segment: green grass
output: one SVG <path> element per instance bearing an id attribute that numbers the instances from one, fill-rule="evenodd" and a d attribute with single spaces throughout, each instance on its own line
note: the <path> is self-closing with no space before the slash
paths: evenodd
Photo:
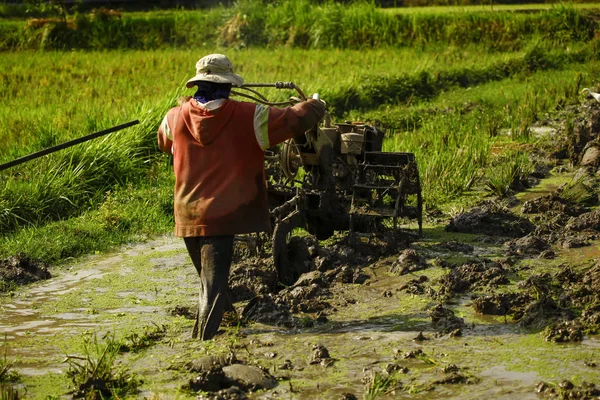
<path id="1" fill-rule="evenodd" d="M 562 3 L 558 2 L 552 3 L 516 4 L 498 4 L 495 2 L 487 2 L 484 4 L 480 4 L 445 6 L 402 7 L 392 8 L 386 8 L 381 11 L 393 14 L 404 14 L 423 13 L 432 14 L 439 13 L 439 14 L 454 13 L 493 12 L 506 11 L 514 12 L 525 11 L 542 11 L 551 10 L 566 4 L 578 10 L 596 10 L 600 8 L 600 3 L 582 3 L 568 2 Z"/>
<path id="2" fill-rule="evenodd" d="M 463 46 L 477 41 L 492 49 L 516 49 L 536 35 L 559 43 L 572 40 L 588 40 L 593 37 L 596 23 L 585 15 L 587 11 L 563 4 L 539 12 L 519 13 L 504 11 L 489 13 L 474 12 L 448 13 L 433 12 L 413 13 L 384 12 L 369 1 L 356 1 L 346 4 L 329 1 L 315 4 L 307 0 L 289 0 L 265 3 L 255 0 L 240 0 L 229 8 L 219 7 L 201 11 L 168 13 L 158 12 L 127 14 L 116 16 L 101 12 L 79 13 L 62 20 L 36 25 L 6 21 L 1 24 L 0 50 L 41 49 L 152 49 L 166 47 L 212 46 L 217 45 L 241 48 L 260 46 L 278 46 L 312 48 L 366 48 L 382 46 L 420 46 L 437 43 Z"/>
<path id="3" fill-rule="evenodd" d="M 109 335 L 100 340 L 94 335 L 92 336 L 84 336 L 83 343 L 84 352 L 82 356 L 67 355 L 66 360 L 68 365 L 67 376 L 71 379 L 75 394 L 87 398 L 97 398 L 118 397 L 137 392 L 136 389 L 139 384 L 139 379 L 130 373 L 126 367 L 117 363 L 117 359 L 122 344 Z"/>

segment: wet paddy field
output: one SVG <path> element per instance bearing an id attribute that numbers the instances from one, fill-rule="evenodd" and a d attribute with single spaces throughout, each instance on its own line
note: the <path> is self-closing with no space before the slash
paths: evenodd
<path id="1" fill-rule="evenodd" d="M 180 238 L 166 237 L 128 247 L 114 254 L 99 255 L 47 268 L 51 277 L 19 288 L 1 299 L 0 325 L 7 357 L 18 377 L 12 384 L 22 398 L 68 398 L 77 395 L 66 359 L 86 355 L 86 341 L 119 343 L 119 351 L 113 367 L 125 369 L 137 384 L 119 398 L 202 399 L 318 399 L 389 398 L 432 399 L 436 398 L 479 399 L 595 398 L 599 397 L 600 328 L 600 246 L 598 218 L 588 210 L 549 231 L 549 216 L 533 224 L 518 211 L 525 203 L 545 196 L 542 182 L 533 189 L 540 194 L 521 193 L 513 205 L 487 201 L 448 220 L 427 223 L 421 238 L 409 230 L 392 237 L 364 237 L 350 243 L 345 235 L 323 244 L 308 236 L 290 238 L 290 248 L 299 279 L 290 287 L 278 286 L 270 256 L 249 251 L 245 242 L 240 242 L 230 281 L 236 312 L 227 315 L 221 332 L 214 341 L 202 342 L 190 340 L 196 304 L 197 277 Z M 13 269 L 21 267 L 31 275 L 47 276 L 30 260 L 13 260 Z M 549 179 L 549 191 L 554 191 L 553 180 Z"/>

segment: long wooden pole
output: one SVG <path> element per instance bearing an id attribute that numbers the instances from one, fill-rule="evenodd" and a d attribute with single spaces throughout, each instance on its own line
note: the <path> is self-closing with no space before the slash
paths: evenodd
<path id="1" fill-rule="evenodd" d="M 61 144 L 21 157 L 4 164 L 0 164 L 0 171 L 4 170 L 51 153 L 61 150 L 92 139 L 115 132 L 134 125 L 138 124 L 140 120 L 135 120 L 87 135 Z"/>

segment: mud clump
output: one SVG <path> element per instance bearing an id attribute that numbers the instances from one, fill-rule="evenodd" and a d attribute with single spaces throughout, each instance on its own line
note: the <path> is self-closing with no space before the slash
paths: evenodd
<path id="1" fill-rule="evenodd" d="M 286 305 L 291 313 L 307 312 L 308 313 L 321 311 L 331 308 L 330 304 L 322 300 L 321 297 L 329 293 L 318 285 L 313 283 L 307 286 L 300 285 L 285 289 L 278 293 L 275 297 L 276 304 Z"/>
<path id="2" fill-rule="evenodd" d="M 569 310 L 561 307 L 550 297 L 542 297 L 541 299 L 529 304 L 523 312 L 523 316 L 516 316 L 522 326 L 532 328 L 542 328 L 550 323 L 558 321 L 572 320 L 574 317 L 573 313 Z"/>
<path id="3" fill-rule="evenodd" d="M 275 291 L 277 287 L 277 275 L 271 259 L 249 258 L 232 266 L 232 270 L 230 276 L 230 289 L 233 302 L 243 301 L 251 299 L 256 296 L 266 295 Z"/>
<path id="4" fill-rule="evenodd" d="M 592 104 L 596 100 L 592 100 L 582 104 L 576 111 L 577 115 L 573 121 L 573 132 L 568 138 L 568 151 L 569 157 L 572 163 L 575 164 L 580 161 L 585 148 L 588 142 L 595 140 L 600 130 L 600 110 L 597 109 L 597 104 Z"/>
<path id="5" fill-rule="evenodd" d="M 456 317 L 453 311 L 438 304 L 438 305 L 429 310 L 428 313 L 432 320 L 433 327 L 437 329 L 443 333 L 449 333 L 453 336 L 461 336 L 461 331 L 464 326 L 464 319 L 462 318 Z"/>
<path id="6" fill-rule="evenodd" d="M 282 326 L 290 328 L 294 326 L 294 322 L 291 314 L 288 308 L 280 304 L 276 304 L 272 297 L 268 295 L 254 297 L 244 308 L 242 312 L 242 318 L 252 321 L 279 326 Z"/>
<path id="7" fill-rule="evenodd" d="M 512 240 L 504 244 L 507 248 L 509 256 L 529 256 L 540 255 L 544 251 L 549 249 L 550 245 L 543 239 L 537 236 L 531 234 L 521 238 Z"/>
<path id="8" fill-rule="evenodd" d="M 399 291 L 403 291 L 410 294 L 415 294 L 419 295 L 426 294 L 435 298 L 436 294 L 432 288 L 428 286 L 426 287 L 422 284 L 430 280 L 424 275 L 418 278 L 412 279 L 407 282 L 398 288 Z"/>
<path id="9" fill-rule="evenodd" d="M 453 269 L 447 274 L 440 279 L 441 287 L 439 291 L 439 296 L 443 298 L 450 298 L 456 294 L 483 287 L 496 287 L 499 285 L 510 283 L 507 277 L 508 270 L 498 262 L 485 259 L 466 263 L 459 267 Z"/>
<path id="10" fill-rule="evenodd" d="M 419 254 L 416 250 L 412 249 L 407 249 L 401 252 L 397 260 L 393 262 L 390 268 L 390 272 L 394 274 L 400 275 L 404 275 L 413 272 L 425 269 L 428 267 L 427 263 L 424 257 Z"/>
<path id="11" fill-rule="evenodd" d="M 579 232 L 587 230 L 597 231 L 596 232 L 600 231 L 600 210 L 593 210 L 595 211 L 588 212 L 572 218 L 566 223 L 565 229 L 570 232 Z"/>
<path id="12" fill-rule="evenodd" d="M 560 191 L 548 195 L 525 201 L 521 208 L 521 213 L 526 214 L 536 214 L 552 212 L 562 213 L 563 214 L 574 217 L 578 216 L 588 211 L 588 209 L 580 205 L 571 203 L 571 202 L 560 197 Z"/>
<path id="13" fill-rule="evenodd" d="M 34 282 L 51 278 L 51 274 L 48 270 L 48 266 L 40 261 L 34 260 L 21 253 L 0 261 L 0 293 L 10 289 L 11 285 L 23 285 Z"/>
<path id="14" fill-rule="evenodd" d="M 572 268 L 565 266 L 553 276 L 547 273 L 532 276 L 520 286 L 532 292 L 532 298 L 538 298 L 527 306 L 520 319 L 520 325 L 537 328 L 546 328 L 545 337 L 546 341 L 559 342 L 581 341 L 586 334 L 596 334 L 600 332 L 600 262 L 584 272 L 575 272 Z"/>
<path id="15" fill-rule="evenodd" d="M 210 371 L 215 368 L 222 368 L 226 366 L 230 365 L 237 361 L 234 354 L 232 353 L 226 356 L 224 355 L 219 356 L 215 355 L 211 355 L 203 357 L 190 361 L 185 365 L 185 369 L 191 372 L 200 373 L 206 372 Z"/>
<path id="16" fill-rule="evenodd" d="M 190 380 L 188 384 L 184 386 L 185 390 L 210 392 L 203 398 L 210 399 L 243 399 L 247 398 L 245 391 L 251 391 L 274 388 L 277 384 L 276 379 L 267 372 L 259 367 L 241 364 L 231 364 L 233 365 L 223 366 L 215 365 L 208 370 L 203 370 L 196 376 Z"/>
<path id="17" fill-rule="evenodd" d="M 446 231 L 468 233 L 483 234 L 491 236 L 521 237 L 533 231 L 535 227 L 528 219 L 518 216 L 502 205 L 491 201 L 486 201 L 467 212 L 462 213 L 452 219 L 446 227 Z"/>
<path id="18" fill-rule="evenodd" d="M 584 336 L 582 326 L 576 321 L 566 321 L 564 322 L 557 323 L 547 329 L 545 336 L 545 340 L 547 341 L 559 343 L 568 342 L 578 342 L 582 340 Z"/>
<path id="19" fill-rule="evenodd" d="M 175 316 L 181 316 L 185 318 L 190 320 L 194 320 L 196 317 L 196 312 L 194 311 L 189 307 L 185 306 L 175 305 L 175 306 L 167 310 L 170 315 Z"/>
<path id="20" fill-rule="evenodd" d="M 523 315 L 524 307 L 531 302 L 532 299 L 530 295 L 523 293 L 503 293 L 478 297 L 473 300 L 473 308 L 476 313 L 487 315 L 509 315 L 519 313 Z"/>
<path id="21" fill-rule="evenodd" d="M 556 385 L 544 382 L 537 383 L 535 390 L 542 398 L 557 399 L 589 400 L 596 399 L 600 396 L 600 389 L 596 387 L 594 383 L 588 383 L 584 382 L 578 387 L 568 380 L 565 380 Z"/>
<path id="22" fill-rule="evenodd" d="M 331 358 L 328 350 L 325 346 L 319 344 L 315 344 L 312 348 L 312 352 L 311 356 L 309 360 L 309 364 L 319 364 L 326 367 L 332 364 L 335 360 Z"/>
<path id="23" fill-rule="evenodd" d="M 245 395 L 247 394 L 237 387 L 234 386 L 229 388 L 221 390 L 215 393 L 209 393 L 198 396 L 196 400 L 246 400 L 249 398 Z"/>

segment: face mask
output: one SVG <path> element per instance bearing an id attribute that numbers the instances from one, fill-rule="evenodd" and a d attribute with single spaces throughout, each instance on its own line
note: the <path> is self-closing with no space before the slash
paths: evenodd
<path id="1" fill-rule="evenodd" d="M 193 96 L 195 100 L 202 104 L 212 100 L 223 99 L 228 99 L 230 95 L 231 88 L 231 84 L 222 84 L 202 81 L 197 83 L 197 90 L 194 96 Z"/>

